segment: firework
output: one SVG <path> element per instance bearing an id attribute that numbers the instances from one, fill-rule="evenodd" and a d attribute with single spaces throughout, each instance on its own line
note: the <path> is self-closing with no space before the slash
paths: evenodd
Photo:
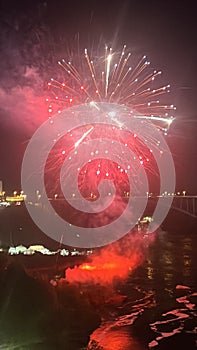
<path id="1" fill-rule="evenodd" d="M 146 207 L 148 195 L 151 190 L 151 180 L 147 176 L 151 174 L 156 175 L 158 181 L 156 190 L 160 195 L 165 191 L 174 192 L 174 166 L 169 149 L 161 132 L 166 133 L 174 117 L 170 114 L 176 107 L 160 103 L 157 97 L 169 91 L 169 85 L 155 88 L 155 80 L 161 75 L 160 71 L 150 70 L 150 64 L 144 55 L 132 68 L 130 62 L 132 55 L 126 52 L 126 45 L 120 53 L 113 53 L 112 49 L 106 47 L 104 56 L 92 59 L 86 48 L 83 57 L 76 64 L 74 59 L 69 61 L 61 60 L 59 64 L 64 74 L 64 79 L 59 80 L 52 78 L 48 85 L 52 97 L 48 98 L 50 118 L 33 137 L 26 152 L 24 166 L 23 177 L 26 181 L 26 171 L 31 174 L 25 184 L 25 193 L 30 192 L 30 203 L 39 203 L 39 212 L 30 209 L 30 214 L 35 221 L 39 221 L 39 227 L 45 232 L 54 238 L 54 233 L 59 237 L 62 233 L 71 230 L 70 236 L 64 239 L 64 243 L 75 246 L 86 247 L 100 246 L 105 245 L 120 238 L 132 228 L 143 214 Z M 161 209 L 161 199 L 159 199 L 154 211 L 156 223 L 160 225 L 171 205 L 170 197 L 165 209 Z M 38 190 L 39 198 L 34 197 Z M 40 214 L 40 207 L 44 211 Z M 153 180 L 154 186 L 157 181 Z"/>
<path id="2" fill-rule="evenodd" d="M 93 60 L 86 49 L 81 57 L 67 61 L 63 59 L 58 63 L 63 73 L 61 82 L 52 77 L 48 85 L 51 94 L 47 101 L 49 103 L 48 110 L 51 117 L 56 112 L 60 113 L 66 108 L 76 105 L 87 104 L 98 110 L 99 103 L 107 102 L 112 106 L 109 112 L 113 125 L 112 127 L 97 125 L 84 127 L 70 132 L 68 135 L 64 135 L 54 148 L 48 160 L 48 172 L 58 173 L 65 159 L 70 151 L 75 148 L 84 141 L 104 138 L 115 139 L 134 151 L 136 158 L 141 166 L 145 167 L 147 171 L 156 175 L 157 173 L 157 167 L 152 156 L 153 149 L 159 146 L 159 141 L 156 139 L 152 139 L 151 147 L 148 148 L 135 132 L 131 134 L 125 131 L 118 115 L 116 106 L 125 106 L 129 109 L 128 118 L 132 118 L 150 121 L 166 134 L 168 129 L 174 118 L 171 114 L 176 108 L 172 105 L 161 104 L 157 96 L 164 95 L 170 91 L 170 85 L 155 87 L 155 80 L 160 77 L 161 71 L 154 70 L 150 68 L 150 63 L 144 55 L 138 62 L 131 53 L 126 51 L 126 46 L 125 44 L 120 53 L 113 52 L 111 48 L 106 47 L 103 56 L 96 56 Z M 126 174 L 132 165 L 128 163 L 128 169 L 124 169 L 119 165 L 102 159 L 94 162 L 89 161 L 85 167 L 79 172 L 79 187 L 87 196 L 95 200 L 98 196 L 98 182 L 103 178 L 118 182 L 118 186 L 122 195 L 128 195 L 129 191 Z M 55 192 L 61 193 L 58 181 L 54 181 L 55 176 L 53 176 L 53 186 L 48 185 L 50 196 Z M 159 149 L 160 157 L 163 153 L 163 149 Z M 150 134 L 147 134 L 147 138 L 150 138 Z"/>
<path id="3" fill-rule="evenodd" d="M 131 53 L 126 51 L 126 44 L 119 54 L 117 51 L 113 53 L 112 49 L 106 46 L 104 55 L 100 57 L 91 58 L 86 48 L 83 55 L 80 58 L 67 61 L 63 59 L 58 63 L 65 74 L 62 78 L 61 82 L 52 77 L 48 85 L 51 92 L 51 97 L 46 99 L 49 103 L 48 110 L 50 114 L 60 112 L 68 106 L 85 103 L 107 102 L 121 105 L 125 105 L 130 108 L 135 117 L 152 121 L 166 133 L 174 118 L 173 111 L 177 108 L 171 104 L 162 103 L 159 98 L 160 96 L 170 92 L 170 85 L 155 86 L 155 82 L 160 76 L 162 72 L 158 70 L 151 69 L 150 64 L 145 55 L 137 62 Z"/>

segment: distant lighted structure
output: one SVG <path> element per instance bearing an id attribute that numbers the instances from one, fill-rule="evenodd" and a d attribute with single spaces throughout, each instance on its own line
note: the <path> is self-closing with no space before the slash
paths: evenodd
<path id="1" fill-rule="evenodd" d="M 13 196 L 6 196 L 6 201 L 9 202 L 16 202 L 14 203 L 19 202 L 23 202 L 24 200 L 24 196 L 22 195 L 15 195 Z"/>
<path id="2" fill-rule="evenodd" d="M 25 195 L 24 195 L 22 190 L 19 195 L 18 193 L 17 195 L 17 191 L 14 191 L 12 196 L 7 196 L 4 190 L 3 189 L 3 182 L 4 181 L 0 180 L 0 200 L 1 206 L 8 206 L 13 203 L 19 205 L 24 201 L 25 197 Z"/>
<path id="3" fill-rule="evenodd" d="M 0 208 L 4 207 L 8 207 L 9 205 L 10 204 L 6 201 L 5 196 L 5 191 L 3 191 L 3 182 L 4 181 L 0 180 Z"/>
<path id="4" fill-rule="evenodd" d="M 0 195 L 2 195 L 3 189 L 3 183 L 1 179 L 0 181 Z"/>

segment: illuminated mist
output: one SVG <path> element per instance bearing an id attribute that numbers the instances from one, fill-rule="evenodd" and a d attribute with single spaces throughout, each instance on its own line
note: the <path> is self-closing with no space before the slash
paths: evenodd
<path id="1" fill-rule="evenodd" d="M 133 271 L 144 262 L 149 245 L 155 240 L 155 234 L 152 234 L 146 237 L 140 233 L 133 233 L 131 232 L 120 240 L 108 246 L 102 248 L 91 256 L 90 261 L 82 264 L 73 268 L 68 268 L 65 272 L 65 278 L 60 282 L 66 282 L 77 284 L 87 284 L 105 286 L 110 286 L 112 287 L 118 282 L 126 280 Z"/>

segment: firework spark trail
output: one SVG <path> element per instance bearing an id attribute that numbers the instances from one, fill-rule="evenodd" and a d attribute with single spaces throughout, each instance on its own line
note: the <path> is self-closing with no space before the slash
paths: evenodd
<path id="1" fill-rule="evenodd" d="M 108 93 L 109 79 L 110 69 L 110 65 L 112 57 L 112 56 L 110 53 L 107 57 L 107 61 L 106 76 L 106 80 L 105 93 L 105 97 L 107 97 Z"/>
<path id="2" fill-rule="evenodd" d="M 76 141 L 74 145 L 75 149 L 78 147 L 81 142 L 83 142 L 84 139 L 91 133 L 94 128 L 93 125 L 88 131 L 83 134 L 81 138 L 77 141 Z"/>
<path id="3" fill-rule="evenodd" d="M 55 100 L 61 102 L 64 109 L 66 103 L 85 103 L 93 101 L 98 102 L 107 101 L 112 103 L 125 104 L 133 109 L 137 115 L 142 114 L 147 119 L 155 120 L 151 117 L 157 117 L 163 126 L 162 129 L 166 131 L 170 125 L 169 120 L 173 120 L 173 116 L 168 113 L 176 109 L 173 105 L 160 104 L 160 100 L 155 100 L 156 97 L 170 91 L 170 85 L 162 86 L 153 88 L 149 87 L 155 79 L 161 75 L 161 71 L 154 70 L 150 71 L 150 63 L 144 55 L 134 67 L 128 66 L 131 55 L 131 53 L 126 53 L 126 46 L 125 44 L 119 56 L 106 46 L 104 58 L 104 65 L 100 64 L 98 60 L 95 63 L 90 57 L 86 48 L 81 59 L 85 58 L 86 68 L 80 72 L 71 61 L 67 62 L 63 59 L 57 63 L 64 69 L 68 76 L 76 82 L 77 88 L 72 85 L 72 81 L 68 80 L 68 82 L 62 83 L 52 78 L 48 86 L 62 91 L 61 98 L 57 96 L 50 102 L 50 112 L 53 112 L 51 105 Z M 112 61 L 118 58 L 118 63 L 112 66 Z"/>

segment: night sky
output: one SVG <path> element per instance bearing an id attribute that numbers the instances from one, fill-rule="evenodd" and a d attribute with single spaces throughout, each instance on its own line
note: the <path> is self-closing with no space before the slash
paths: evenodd
<path id="1" fill-rule="evenodd" d="M 38 126 L 47 118 L 47 109 L 44 101 L 47 82 L 57 69 L 57 60 L 76 49 L 78 43 L 82 49 L 86 47 L 96 49 L 107 44 L 115 50 L 126 44 L 129 49 L 139 55 L 147 54 L 152 66 L 163 71 L 163 80 L 171 85 L 171 102 L 176 105 L 175 120 L 166 139 L 174 157 L 177 175 L 177 190 L 185 190 L 189 193 L 196 194 L 197 190 L 196 172 L 197 168 L 197 142 L 196 138 L 197 126 L 197 71 L 196 67 L 197 59 L 196 37 L 197 31 L 195 1 L 72 1 L 5 1 L 1 0 L 0 17 L 0 169 L 0 177 L 3 181 L 6 192 L 11 192 L 16 189 L 20 191 L 20 169 L 24 151 L 29 139 Z"/>

